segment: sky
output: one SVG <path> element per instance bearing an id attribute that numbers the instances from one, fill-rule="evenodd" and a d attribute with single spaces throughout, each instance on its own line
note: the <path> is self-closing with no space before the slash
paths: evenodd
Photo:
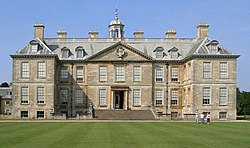
<path id="1" fill-rule="evenodd" d="M 233 53 L 242 55 L 237 59 L 237 86 L 243 91 L 250 91 L 250 69 L 248 69 L 250 62 L 249 58 L 250 54 L 250 8 L 250 0 L 208 0 L 204 1 L 198 0 L 104 0 L 46 0 L 40 1 L 22 0 L 0 0 L 0 82 L 12 82 L 12 60 L 9 55 L 13 54 L 18 50 L 25 46 L 29 41 L 33 39 L 34 34 L 33 25 L 36 23 L 43 23 L 45 26 L 45 37 L 52 37 L 57 38 L 57 30 L 66 30 L 69 38 L 87 38 L 89 30 L 98 30 L 100 38 L 106 38 L 108 34 L 108 25 L 115 16 L 115 8 L 118 7 L 119 13 L 119 17 L 125 25 L 125 36 L 129 38 L 133 38 L 133 32 L 139 29 L 144 31 L 144 38 L 165 38 L 166 31 L 172 29 L 177 31 L 177 38 L 195 38 L 197 33 L 196 27 L 199 23 L 204 22 L 209 24 L 209 38 L 218 40 L 223 47 L 229 50 Z"/>

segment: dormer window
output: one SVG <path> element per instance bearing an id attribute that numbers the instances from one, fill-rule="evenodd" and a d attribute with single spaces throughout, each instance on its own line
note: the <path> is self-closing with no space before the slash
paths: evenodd
<path id="1" fill-rule="evenodd" d="M 171 58 L 178 58 L 179 56 L 178 50 L 180 50 L 178 48 L 174 47 L 169 50 L 167 51 L 171 53 L 170 54 Z"/>
<path id="2" fill-rule="evenodd" d="M 164 55 L 163 52 L 164 49 L 161 47 L 157 47 L 154 51 L 156 55 L 156 58 L 163 58 Z"/>
<path id="3" fill-rule="evenodd" d="M 210 50 L 211 53 L 217 53 L 218 51 L 218 46 L 219 42 L 217 40 L 213 40 L 207 45 Z"/>
<path id="4" fill-rule="evenodd" d="M 86 54 L 86 53 L 83 47 L 80 46 L 76 48 L 76 58 L 83 58 Z"/>
<path id="5" fill-rule="evenodd" d="M 36 53 L 38 50 L 38 45 L 31 45 L 31 51 L 32 53 Z"/>
<path id="6" fill-rule="evenodd" d="M 69 49 L 65 47 L 61 49 L 62 53 L 62 58 L 68 58 L 69 56 Z"/>

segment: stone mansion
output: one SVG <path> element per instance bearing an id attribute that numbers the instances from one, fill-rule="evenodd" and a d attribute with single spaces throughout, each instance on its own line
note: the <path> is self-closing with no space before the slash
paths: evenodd
<path id="1" fill-rule="evenodd" d="M 46 38 L 44 35 L 44 25 L 39 23 L 34 25 L 34 38 L 21 49 L 11 56 L 13 60 L 13 80 L 12 85 L 13 93 L 12 98 L 13 104 L 13 108 L 12 112 L 13 118 L 48 119 L 53 119 L 63 113 L 67 118 L 88 115 L 90 106 L 95 110 L 103 111 L 108 110 L 121 110 L 125 111 L 134 110 L 149 110 L 160 116 L 169 115 L 173 118 L 187 118 L 194 115 L 197 109 L 199 113 L 210 113 L 212 119 L 231 120 L 236 119 L 236 61 L 239 55 L 234 54 L 222 47 L 219 41 L 209 38 L 208 35 L 209 24 L 202 23 L 197 26 L 197 36 L 193 38 L 177 38 L 175 30 L 168 30 L 166 33 L 166 38 L 145 38 L 143 31 L 137 29 L 134 33 L 134 38 L 125 38 L 124 33 L 124 26 L 116 11 L 116 16 L 108 26 L 108 38 L 98 38 L 98 31 L 90 31 L 87 38 L 67 38 L 67 32 L 63 30 L 57 32 L 57 38 Z"/>

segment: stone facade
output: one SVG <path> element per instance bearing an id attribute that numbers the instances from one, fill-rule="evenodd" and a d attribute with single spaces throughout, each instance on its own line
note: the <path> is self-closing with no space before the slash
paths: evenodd
<path id="1" fill-rule="evenodd" d="M 13 118 L 28 118 L 35 119 L 39 118 L 52 119 L 63 119 L 73 117 L 80 119 L 85 119 L 88 115 L 92 114 L 92 109 L 97 110 L 151 110 L 159 115 L 160 118 L 177 118 L 190 119 L 194 117 L 195 111 L 207 113 L 211 114 L 212 119 L 236 119 L 236 60 L 239 56 L 229 52 L 220 45 L 218 41 L 209 39 L 208 36 L 208 24 L 202 24 L 198 25 L 197 37 L 189 39 L 176 38 L 176 31 L 170 29 L 166 34 L 168 38 L 158 39 L 143 38 L 144 31 L 136 31 L 133 39 L 123 38 L 124 26 L 118 18 L 118 12 L 115 18 L 109 26 L 109 37 L 106 39 L 98 39 L 98 31 L 90 31 L 88 39 L 70 39 L 66 38 L 66 31 L 59 31 L 64 35 L 58 35 L 58 39 L 48 38 L 44 38 L 44 25 L 40 24 L 35 24 L 35 38 L 27 45 L 15 54 L 11 55 L 13 59 Z M 39 70 L 45 73 L 42 78 L 38 76 L 39 67 L 39 63 L 44 63 L 44 67 Z M 25 68 L 22 63 L 27 63 Z M 39 88 L 45 90 L 39 92 Z M 28 90 L 28 94 L 23 90 Z M 26 77 L 22 77 L 25 73 Z M 39 102 L 39 97 L 42 102 Z"/>

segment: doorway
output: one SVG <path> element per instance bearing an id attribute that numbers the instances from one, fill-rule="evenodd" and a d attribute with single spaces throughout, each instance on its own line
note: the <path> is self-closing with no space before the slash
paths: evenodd
<path id="1" fill-rule="evenodd" d="M 114 108 L 117 109 L 123 109 L 124 101 L 124 91 L 115 91 L 114 102 Z"/>

